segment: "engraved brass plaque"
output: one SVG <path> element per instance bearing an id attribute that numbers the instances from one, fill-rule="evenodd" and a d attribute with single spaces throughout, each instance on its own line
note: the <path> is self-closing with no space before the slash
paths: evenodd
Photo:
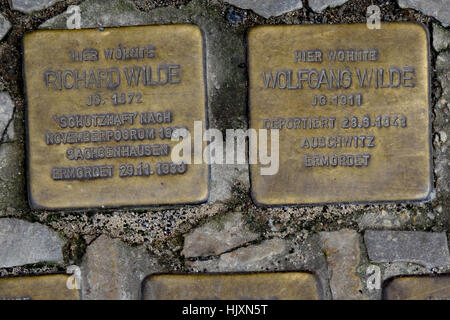
<path id="1" fill-rule="evenodd" d="M 204 300 L 218 299 L 223 300 L 253 300 L 262 299 L 271 300 L 275 299 L 280 300 L 315 300 L 319 299 L 319 295 L 315 278 L 312 274 L 301 272 L 273 273 L 230 274 L 160 275 L 151 276 L 144 281 L 143 299 L 148 300 L 195 300 L 199 299 Z"/>
<path id="2" fill-rule="evenodd" d="M 68 275 L 60 274 L 56 275 L 30 276 L 24 277 L 0 278 L 0 300 L 80 300 L 80 295 L 79 290 L 75 289 L 68 289 L 67 284 L 68 280 L 70 280 Z"/>
<path id="3" fill-rule="evenodd" d="M 400 277 L 392 279 L 383 290 L 383 298 L 387 300 L 450 300 L 450 275 L 437 275 L 435 276 L 422 276 Z"/>
<path id="4" fill-rule="evenodd" d="M 428 33 L 423 26 L 413 23 L 382 23 L 380 29 L 369 30 L 365 24 L 339 25 L 265 26 L 253 28 L 248 34 L 249 76 L 249 101 L 250 127 L 256 129 L 279 129 L 279 171 L 272 175 L 261 175 L 260 170 L 264 165 L 251 165 L 252 196 L 256 202 L 263 205 L 420 200 L 427 198 L 431 190 L 431 141 L 429 98 L 430 93 Z"/>
<path id="5" fill-rule="evenodd" d="M 208 194 L 209 172 L 207 164 L 190 164 L 171 161 L 171 149 L 180 142 L 170 140 L 173 130 L 179 128 L 186 128 L 192 134 L 195 121 L 200 121 L 204 131 L 206 123 L 206 107 L 203 40 L 200 28 L 192 25 L 169 25 L 61 31 L 38 31 L 26 35 L 24 41 L 24 67 L 26 80 L 27 108 L 29 180 L 29 199 L 32 207 L 53 209 L 132 206 L 196 203 L 206 201 Z"/>

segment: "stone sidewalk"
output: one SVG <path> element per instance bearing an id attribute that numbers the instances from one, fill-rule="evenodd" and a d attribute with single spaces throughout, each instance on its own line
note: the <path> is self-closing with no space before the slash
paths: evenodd
<path id="1" fill-rule="evenodd" d="M 178 207 L 165 206 L 135 210 L 105 210 L 68 212 L 32 211 L 27 203 L 24 116 L 25 100 L 22 75 L 22 40 L 24 33 L 38 29 L 66 29 L 69 15 L 66 11 L 70 5 L 79 5 L 81 12 L 81 28 L 92 28 L 133 25 L 192 23 L 203 29 L 206 43 L 208 112 L 210 127 L 221 129 L 246 129 L 248 124 L 246 36 L 250 27 L 265 24 L 324 24 L 366 22 L 366 8 L 373 2 L 352 0 L 264 1 L 238 0 L 221 1 L 179 0 L 150 2 L 143 0 L 28 1 L 18 0 L 0 0 L 0 129 L 2 136 L 0 147 L 0 299 L 24 298 L 73 299 L 147 299 L 174 295 L 162 289 L 173 281 L 169 275 L 180 276 L 178 291 L 192 287 L 192 281 L 204 281 L 203 288 L 219 287 L 223 283 L 244 283 L 250 295 L 265 298 L 256 294 L 263 284 L 256 278 L 200 278 L 193 280 L 189 276 L 216 275 L 267 275 L 273 282 L 271 297 L 283 297 L 278 289 L 292 283 L 305 289 L 298 292 L 292 289 L 290 297 L 301 299 L 449 299 L 450 265 L 449 249 L 450 173 L 449 151 L 450 77 L 450 7 L 445 0 L 421 1 L 417 0 L 373 1 L 381 10 L 382 21 L 419 21 L 429 29 L 431 41 L 434 191 L 429 201 L 409 203 L 349 204 L 299 207 L 289 206 L 270 208 L 257 206 L 251 201 L 248 165 L 211 165 L 210 196 L 206 204 Z M 223 296 L 223 291 L 211 291 L 210 296 Z"/>

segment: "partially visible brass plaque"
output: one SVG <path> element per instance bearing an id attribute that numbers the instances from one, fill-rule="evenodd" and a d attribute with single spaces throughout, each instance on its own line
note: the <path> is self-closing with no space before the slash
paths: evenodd
<path id="1" fill-rule="evenodd" d="M 69 276 L 61 274 L 59 275 L 27 276 L 25 277 L 0 278 L 0 300 L 80 300 L 80 295 L 79 290 L 75 289 L 68 289 L 67 282 L 70 281 Z"/>
<path id="2" fill-rule="evenodd" d="M 271 300 L 275 299 L 280 300 L 315 300 L 319 299 L 319 295 L 315 278 L 312 274 L 301 272 L 289 272 L 285 273 L 265 273 L 231 274 L 159 275 L 151 276 L 144 281 L 143 299 L 150 300 L 195 300 L 199 299 L 204 300 L 218 299 L 223 300 L 252 300 L 267 299 Z"/>
<path id="3" fill-rule="evenodd" d="M 171 161 L 171 149 L 179 142 L 171 141 L 173 129 L 186 128 L 192 135 L 195 121 L 201 121 L 200 129 L 205 130 L 206 108 L 203 39 L 199 28 L 192 25 L 169 25 L 61 31 L 38 31 L 25 35 L 24 45 L 27 106 L 29 180 L 29 197 L 32 207 L 49 209 L 132 206 L 171 204 L 198 203 L 205 201 L 208 195 L 209 170 L 207 164 L 190 164 Z"/>
<path id="4" fill-rule="evenodd" d="M 420 276 L 400 277 L 392 279 L 383 290 L 383 298 L 387 300 L 450 300 L 450 275 L 437 275 L 435 276 Z"/>
<path id="5" fill-rule="evenodd" d="M 427 198 L 432 188 L 430 115 L 429 100 L 430 91 L 428 34 L 423 26 L 415 23 L 382 23 L 380 29 L 368 29 L 366 24 L 336 25 L 264 26 L 253 28 L 248 34 L 250 127 L 256 129 L 279 129 L 279 171 L 272 175 L 261 175 L 260 169 L 265 165 L 256 164 L 251 166 L 252 195 L 256 203 L 265 205 L 420 200 Z"/>

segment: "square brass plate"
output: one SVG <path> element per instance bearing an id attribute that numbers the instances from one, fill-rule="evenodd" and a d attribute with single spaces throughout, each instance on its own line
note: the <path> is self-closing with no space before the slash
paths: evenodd
<path id="1" fill-rule="evenodd" d="M 171 164 L 170 150 L 179 142 L 171 141 L 171 133 L 174 128 L 184 127 L 193 133 L 194 121 L 202 121 L 205 130 L 206 108 L 204 58 L 202 33 L 198 27 L 190 25 L 168 25 L 115 28 L 76 30 L 37 31 L 26 35 L 24 41 L 24 66 L 26 82 L 27 107 L 29 182 L 29 199 L 32 207 L 49 209 L 136 206 L 171 204 L 198 203 L 206 200 L 208 193 L 209 170 L 206 164 Z"/>
<path id="2" fill-rule="evenodd" d="M 252 194 L 255 202 L 265 205 L 416 200 L 426 199 L 431 191 L 431 162 L 429 93 L 430 95 L 428 33 L 422 25 L 414 23 L 382 23 L 380 29 L 369 30 L 365 24 L 341 25 L 264 26 L 253 28 L 248 35 L 249 75 L 249 99 L 250 127 L 256 129 L 279 129 L 279 171 L 273 175 L 260 175 L 260 165 L 251 165 Z"/>

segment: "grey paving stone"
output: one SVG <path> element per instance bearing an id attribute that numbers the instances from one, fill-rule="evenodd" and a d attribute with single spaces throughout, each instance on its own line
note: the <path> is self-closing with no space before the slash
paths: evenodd
<path id="1" fill-rule="evenodd" d="M 329 7 L 331 8 L 339 6 L 347 2 L 349 0 L 308 0 L 309 5 L 312 10 L 319 13 Z"/>
<path id="2" fill-rule="evenodd" d="M 10 267 L 42 262 L 63 262 L 62 250 L 64 242 L 56 232 L 43 225 L 36 223 L 32 223 L 18 219 L 6 218 L 0 218 L 0 268 Z"/>
<path id="3" fill-rule="evenodd" d="M 240 31 L 230 26 L 219 12 L 202 0 L 192 0 L 186 5 L 179 8 L 169 7 L 156 8 L 148 12 L 143 12 L 136 9 L 132 2 L 125 0 L 86 0 L 80 4 L 81 16 L 81 28 L 91 28 L 142 25 L 181 23 L 196 24 L 204 31 L 206 60 L 208 66 L 207 70 L 208 112 L 210 127 L 225 130 L 230 128 L 247 129 L 246 82 L 246 69 L 240 67 L 240 63 L 245 63 L 245 40 Z M 63 13 L 48 20 L 39 27 L 42 29 L 66 29 L 67 14 Z M 212 168 L 211 175 L 212 193 L 216 191 L 214 185 L 224 173 Z M 228 184 L 220 187 L 220 200 L 228 196 L 230 188 Z M 242 172 L 235 175 L 238 181 L 248 170 L 238 169 Z M 216 173 L 220 176 L 215 178 Z"/>
<path id="4" fill-rule="evenodd" d="M 81 17 L 80 26 L 82 28 L 114 27 L 121 26 L 129 26 L 151 24 L 152 22 L 146 13 L 140 11 L 135 8 L 132 3 L 126 0 L 86 0 L 80 4 Z M 62 13 L 44 22 L 40 27 L 42 29 L 67 29 L 67 18 L 70 16 L 66 13 Z M 168 7 L 167 9 L 171 17 L 175 17 L 176 9 Z M 160 9 L 155 9 L 152 13 L 157 15 L 156 11 L 162 10 Z"/>
<path id="5" fill-rule="evenodd" d="M 245 9 L 250 9 L 256 13 L 266 18 L 273 16 L 277 16 L 303 7 L 302 0 L 284 0 L 280 1 L 276 0 L 224 0 L 228 3 L 240 8 Z"/>
<path id="6" fill-rule="evenodd" d="M 439 276 L 423 276 L 403 277 L 399 277 L 388 282 L 384 288 L 383 299 L 388 300 L 450 300 L 450 275 L 443 275 Z"/>
<path id="7" fill-rule="evenodd" d="M 20 11 L 26 13 L 30 13 L 34 11 L 38 11 L 47 8 L 58 2 L 62 0 L 9 0 L 11 8 L 14 10 Z"/>
<path id="8" fill-rule="evenodd" d="M 436 51 L 441 51 L 450 48 L 450 31 L 442 27 L 437 24 L 433 24 L 433 47 L 434 47 Z"/>
<path id="9" fill-rule="evenodd" d="M 426 15 L 432 16 L 441 22 L 445 26 L 450 25 L 450 5 L 448 0 L 398 0 L 398 3 L 401 8 L 412 8 L 422 12 Z"/>
<path id="10" fill-rule="evenodd" d="M 90 244 L 83 259 L 81 266 L 82 288 L 82 299 L 91 300 L 131 300 L 140 299 L 141 291 L 141 281 L 148 275 L 158 272 L 164 271 L 157 262 L 156 258 L 152 257 L 143 247 L 131 247 L 117 239 L 112 239 L 104 235 L 102 235 Z"/>
<path id="11" fill-rule="evenodd" d="M 14 112 L 14 104 L 8 92 L 0 92 L 0 138 L 4 136 L 3 135 L 11 120 Z"/>
<path id="12" fill-rule="evenodd" d="M 266 263 L 275 259 L 287 253 L 287 241 L 280 239 L 269 239 L 271 240 L 266 240 L 259 244 L 238 249 L 232 252 L 224 254 L 220 257 L 219 267 L 221 270 L 236 271 L 251 271 L 261 269 Z"/>
<path id="13" fill-rule="evenodd" d="M 240 248 L 228 253 L 223 254 L 217 259 L 203 261 L 199 260 L 195 261 L 187 261 L 187 265 L 199 271 L 216 272 L 248 272 L 265 271 L 269 270 L 274 271 L 279 266 L 276 262 L 288 252 L 288 242 L 285 240 L 275 238 L 275 239 L 266 240 L 258 244 Z"/>
<path id="14" fill-rule="evenodd" d="M 379 231 L 369 230 L 365 232 L 364 239 L 368 254 L 370 260 L 375 263 L 392 262 L 410 262 L 419 264 L 429 268 L 446 266 L 450 264 L 450 260 L 446 234 L 444 233 L 438 233 L 414 231 Z"/>
<path id="15" fill-rule="evenodd" d="M 347 229 L 333 232 L 321 232 L 322 245 L 327 259 L 329 272 L 331 293 L 334 300 L 357 300 L 365 298 L 360 291 L 362 284 L 360 279 L 356 273 L 356 270 L 360 263 L 360 256 L 359 235 L 356 231 Z"/>
<path id="16" fill-rule="evenodd" d="M 11 24 L 4 16 L 0 14 L 0 41 L 6 35 L 11 28 Z"/>
<path id="17" fill-rule="evenodd" d="M 218 255 L 245 244 L 258 238 L 258 234 L 252 232 L 246 227 L 241 213 L 231 213 L 222 217 L 218 217 L 193 231 L 185 236 L 184 247 L 182 253 L 185 257 L 193 257 Z"/>

